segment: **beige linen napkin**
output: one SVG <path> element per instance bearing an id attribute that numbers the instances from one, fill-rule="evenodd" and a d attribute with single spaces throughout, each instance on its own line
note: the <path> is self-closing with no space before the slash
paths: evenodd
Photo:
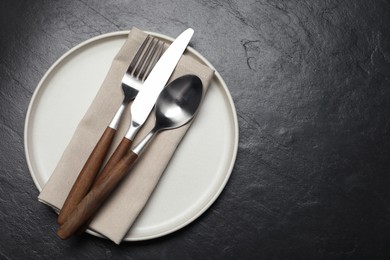
<path id="1" fill-rule="evenodd" d="M 38 198 L 42 202 L 49 205 L 57 210 L 61 208 L 77 176 L 95 145 L 117 110 L 123 98 L 120 82 L 136 51 L 147 35 L 137 28 L 132 28 L 127 40 L 114 59 L 108 73 L 91 105 L 82 119 L 49 180 L 44 187 Z M 90 224 L 91 229 L 119 244 L 126 235 L 136 218 L 144 207 L 157 184 L 176 148 L 185 134 L 190 124 L 173 130 L 164 131 L 157 135 L 151 144 L 141 156 L 138 162 L 103 206 Z M 214 73 L 211 69 L 186 53 L 184 53 L 169 81 L 186 74 L 196 74 L 202 81 L 205 92 Z M 119 127 L 110 152 L 111 153 L 119 143 L 128 128 L 130 120 L 130 111 L 128 108 Z M 154 111 L 152 111 L 144 126 L 137 135 L 134 141 L 135 145 L 154 126 Z"/>

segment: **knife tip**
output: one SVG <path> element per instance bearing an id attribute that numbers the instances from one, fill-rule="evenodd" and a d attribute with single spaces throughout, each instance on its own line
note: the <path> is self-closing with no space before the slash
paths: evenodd
<path id="1" fill-rule="evenodd" d="M 184 31 L 187 33 L 193 35 L 194 34 L 194 30 L 191 28 L 189 28 Z"/>

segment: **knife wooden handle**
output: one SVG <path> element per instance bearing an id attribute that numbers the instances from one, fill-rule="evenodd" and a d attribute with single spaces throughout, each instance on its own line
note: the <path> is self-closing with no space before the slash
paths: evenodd
<path id="1" fill-rule="evenodd" d="M 96 177 L 95 182 L 92 186 L 92 187 L 97 183 L 101 183 L 102 178 L 107 178 L 107 173 L 108 175 L 111 169 L 123 158 L 125 154 L 129 151 L 132 144 L 132 140 L 130 140 L 125 137 L 124 137 L 116 149 L 111 156 L 106 164 L 103 168 L 100 174 Z M 91 222 L 92 218 L 89 220 L 79 229 L 78 230 L 76 234 L 80 234 L 84 232 L 88 227 L 89 223 Z"/>
<path id="2" fill-rule="evenodd" d="M 57 234 L 61 239 L 67 239 L 80 229 L 85 223 L 91 219 L 111 193 L 123 178 L 133 165 L 139 156 L 131 151 L 130 151 L 114 166 L 110 172 L 103 177 L 98 179 L 93 186 L 90 191 L 79 204 L 72 213 L 58 229 Z"/>
<path id="3" fill-rule="evenodd" d="M 88 159 L 83 167 L 71 189 L 66 199 L 59 215 L 57 221 L 60 225 L 63 224 L 68 217 L 78 204 L 84 197 L 90 189 L 100 169 L 117 130 L 107 127 L 100 139 L 94 148 Z"/>
<path id="4" fill-rule="evenodd" d="M 106 178 L 106 176 L 114 167 L 125 155 L 129 151 L 132 144 L 132 140 L 130 140 L 125 137 L 124 137 L 119 144 L 116 149 L 111 156 L 106 164 L 103 168 L 101 173 L 96 177 L 95 182 L 95 184 L 99 180 L 103 178 Z"/>

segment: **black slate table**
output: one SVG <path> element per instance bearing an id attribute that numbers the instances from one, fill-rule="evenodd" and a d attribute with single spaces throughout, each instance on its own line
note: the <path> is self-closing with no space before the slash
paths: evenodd
<path id="1" fill-rule="evenodd" d="M 386 1 L 230 1 L 203 0 L 189 1 L 96 1 L 2 0 L 0 4 L 0 170 L 0 259 L 304 259 L 390 259 L 390 3 Z M 28 105 L 40 79 L 52 64 L 69 49 L 86 40 L 105 33 L 130 29 L 134 26 L 173 37 L 189 26 L 196 30 L 191 45 L 210 61 L 226 81 L 236 106 L 240 132 L 237 160 L 228 184 L 216 202 L 198 219 L 181 230 L 160 238 L 141 242 L 127 242 L 118 246 L 109 241 L 86 234 L 66 241 L 60 240 L 55 233 L 57 226 L 54 212 L 37 201 L 38 192 L 29 173 L 24 152 L 24 122 Z"/>

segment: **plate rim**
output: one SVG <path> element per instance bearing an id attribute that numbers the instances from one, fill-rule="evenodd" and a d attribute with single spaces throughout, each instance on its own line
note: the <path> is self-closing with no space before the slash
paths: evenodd
<path id="1" fill-rule="evenodd" d="M 125 237 L 122 241 L 141 241 L 153 239 L 167 235 L 176 231 L 186 226 L 191 223 L 206 211 L 213 204 L 223 191 L 231 175 L 237 157 L 239 138 L 239 131 L 237 114 L 234 102 L 230 92 L 225 82 L 222 77 L 212 64 L 202 55 L 191 46 L 187 46 L 187 50 L 199 59 L 206 65 L 215 71 L 212 80 L 215 77 L 222 87 L 226 96 L 229 106 L 232 111 L 231 115 L 233 126 L 233 142 L 232 157 L 226 171 L 225 177 L 219 188 L 204 206 L 194 215 L 179 225 L 164 232 L 160 232 L 157 234 L 134 238 L 130 237 Z M 108 39 L 114 37 L 127 36 L 130 32 L 130 30 L 122 30 L 120 31 L 110 32 L 93 37 L 82 42 L 71 48 L 58 58 L 49 68 L 42 77 L 34 91 L 29 103 L 26 115 L 24 129 L 24 148 L 26 160 L 28 166 L 29 172 L 38 191 L 41 192 L 42 188 L 35 174 L 30 155 L 30 150 L 28 142 L 28 135 L 31 115 L 32 115 L 34 106 L 43 86 L 47 79 L 58 66 L 68 57 L 73 53 L 90 44 L 100 40 Z M 143 31 L 146 33 L 170 42 L 173 42 L 174 38 L 167 36 L 163 34 L 149 31 Z M 98 237 L 105 237 L 100 234 L 89 229 L 85 232 Z"/>

